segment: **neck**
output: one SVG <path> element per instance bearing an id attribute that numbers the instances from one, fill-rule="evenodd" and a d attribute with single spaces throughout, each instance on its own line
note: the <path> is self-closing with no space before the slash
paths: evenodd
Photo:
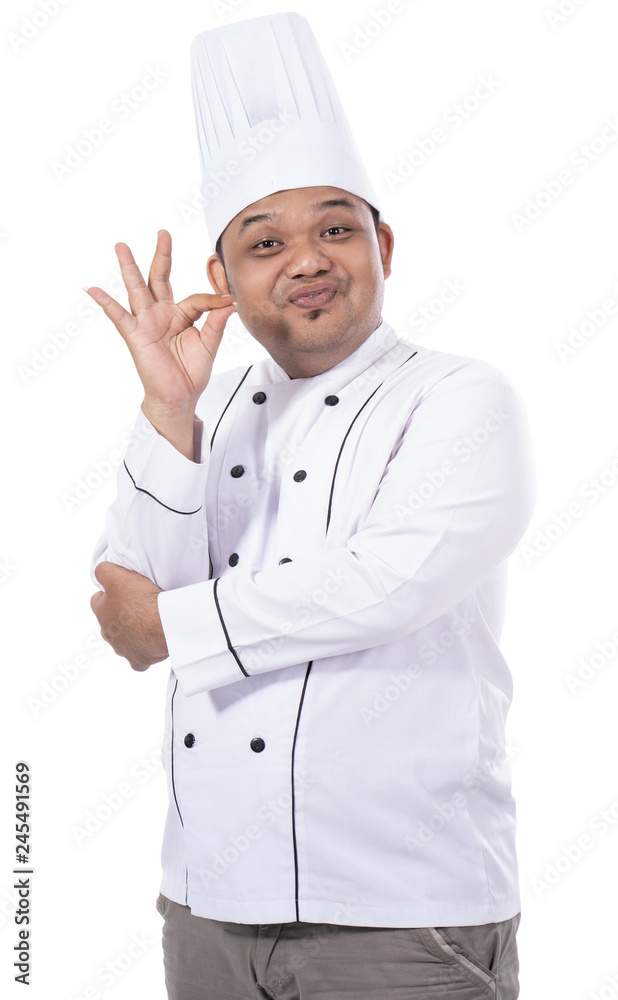
<path id="1" fill-rule="evenodd" d="M 307 378 L 321 374 L 329 370 L 356 352 L 369 338 L 382 323 L 381 317 L 378 325 L 359 340 L 351 344 L 347 342 L 329 350 L 310 349 L 302 354 L 295 352 L 294 357 L 284 356 L 278 352 L 269 351 L 275 361 L 286 373 L 290 379 Z"/>

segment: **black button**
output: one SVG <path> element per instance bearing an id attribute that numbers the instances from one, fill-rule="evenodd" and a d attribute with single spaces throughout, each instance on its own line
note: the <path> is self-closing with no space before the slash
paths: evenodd
<path id="1" fill-rule="evenodd" d="M 300 470 L 295 473 L 293 477 L 295 482 L 300 482 L 304 480 L 306 478 L 307 474 L 305 470 Z"/>
<path id="2" fill-rule="evenodd" d="M 245 470 L 242 465 L 238 465 L 231 468 L 231 473 L 232 477 L 236 478 L 240 478 L 244 474 Z"/>
<path id="3" fill-rule="evenodd" d="M 266 401 L 266 395 L 263 391 L 259 391 L 254 394 L 252 398 L 254 403 L 261 404 Z"/>
<path id="4" fill-rule="evenodd" d="M 230 566 L 236 566 L 239 560 L 239 555 L 236 553 L 232 553 L 229 558 L 228 562 Z"/>
<path id="5" fill-rule="evenodd" d="M 325 404 L 331 406 L 337 405 L 339 401 L 339 397 L 335 395 L 329 395 L 324 400 Z"/>
<path id="6" fill-rule="evenodd" d="M 264 750 L 265 746 L 265 742 L 262 738 L 259 737 L 252 739 L 250 744 L 251 748 L 254 752 L 260 752 Z"/>
<path id="7" fill-rule="evenodd" d="M 288 557 L 285 557 L 279 560 L 279 565 L 293 561 L 292 560 L 292 559 Z"/>
<path id="8" fill-rule="evenodd" d="M 184 743 L 187 748 L 191 748 L 195 745 L 196 741 L 194 734 L 188 733 L 184 738 Z"/>

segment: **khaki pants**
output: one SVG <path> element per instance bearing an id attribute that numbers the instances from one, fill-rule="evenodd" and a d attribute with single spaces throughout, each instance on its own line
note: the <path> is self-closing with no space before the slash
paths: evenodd
<path id="1" fill-rule="evenodd" d="M 460 927 L 382 928 L 301 922 L 277 924 L 244 924 L 194 916 L 188 908 L 159 895 L 156 909 L 164 917 L 163 944 L 166 983 L 169 1000 L 244 1000 L 270 998 L 277 1000 L 449 1000 L 484 1000 L 516 1000 L 519 994 L 516 935 L 521 913 L 502 922 Z"/>

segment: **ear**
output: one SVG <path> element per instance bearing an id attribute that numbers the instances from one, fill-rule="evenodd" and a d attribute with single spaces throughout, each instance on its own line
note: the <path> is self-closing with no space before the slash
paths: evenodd
<path id="1" fill-rule="evenodd" d="M 229 292 L 226 274 L 221 260 L 217 254 L 213 254 L 208 259 L 206 266 L 207 275 L 212 287 L 217 294 L 224 294 Z"/>
<path id="2" fill-rule="evenodd" d="M 377 235 L 384 271 L 384 277 L 387 278 L 391 275 L 391 263 L 394 246 L 394 235 L 390 226 L 383 222 L 378 223 Z"/>

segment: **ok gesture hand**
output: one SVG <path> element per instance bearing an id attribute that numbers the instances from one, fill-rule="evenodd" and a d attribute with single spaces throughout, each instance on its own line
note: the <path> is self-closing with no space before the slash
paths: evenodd
<path id="1" fill-rule="evenodd" d="M 171 263 L 171 234 L 165 230 L 159 230 L 155 252 L 146 284 L 127 244 L 118 242 L 115 246 L 123 280 L 128 293 L 130 313 L 100 287 L 92 286 L 86 290 L 115 326 L 127 345 L 144 388 L 145 396 L 142 409 L 158 431 L 189 457 L 193 457 L 193 419 L 196 402 L 208 383 L 216 353 L 221 341 L 226 323 L 235 308 L 231 295 L 222 296 L 212 293 L 195 293 L 176 304 L 170 283 Z M 200 329 L 193 324 L 208 310 L 208 316 Z"/>

